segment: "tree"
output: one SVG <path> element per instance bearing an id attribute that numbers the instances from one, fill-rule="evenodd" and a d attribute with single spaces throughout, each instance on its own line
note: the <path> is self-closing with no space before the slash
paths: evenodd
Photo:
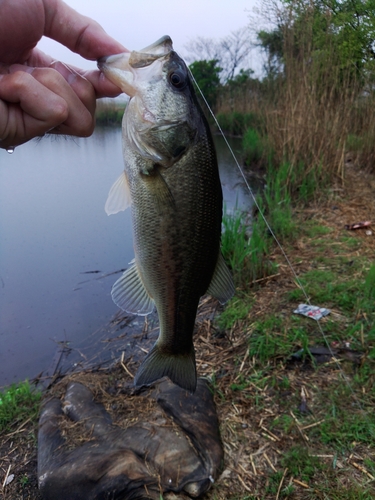
<path id="1" fill-rule="evenodd" d="M 223 69 L 218 66 L 218 60 L 215 59 L 211 60 L 204 60 L 196 61 L 189 65 L 191 71 L 197 84 L 211 108 L 215 106 L 218 88 L 220 87 L 220 73 Z"/>
<path id="2" fill-rule="evenodd" d="M 263 30 L 259 31 L 257 35 L 259 43 L 259 46 L 263 49 L 266 54 L 267 58 L 264 68 L 267 75 L 272 75 L 276 74 L 280 72 L 283 66 L 283 61 L 284 39 L 282 27 L 278 27 L 271 31 L 267 31 Z"/>
<path id="3" fill-rule="evenodd" d="M 325 66 L 332 63 L 344 74 L 362 78 L 374 71 L 375 57 L 375 0 L 280 0 L 281 3 L 265 1 L 268 7 L 273 4 L 275 29 L 263 30 L 257 33 L 259 44 L 265 51 L 267 55 L 267 73 L 284 71 L 287 57 L 301 58 L 310 63 Z"/>
<path id="4" fill-rule="evenodd" d="M 209 61 L 216 60 L 222 69 L 220 77 L 222 83 L 224 84 L 235 76 L 241 68 L 243 69 L 249 54 L 253 47 L 250 37 L 251 33 L 248 27 L 244 27 L 232 32 L 232 33 L 226 37 L 220 40 L 216 40 L 212 38 L 199 37 L 195 40 L 185 45 L 189 52 L 186 58 L 188 61 L 199 60 L 204 60 Z"/>

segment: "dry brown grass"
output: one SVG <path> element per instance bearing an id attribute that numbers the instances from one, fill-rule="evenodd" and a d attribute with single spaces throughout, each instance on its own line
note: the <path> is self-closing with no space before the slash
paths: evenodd
<path id="1" fill-rule="evenodd" d="M 375 172 L 375 115 L 374 111 L 375 98 L 372 81 L 366 82 L 363 76 L 357 76 L 350 71 L 344 71 L 337 60 L 334 50 L 327 41 L 324 54 L 314 51 L 312 35 L 309 31 L 312 23 L 307 18 L 306 29 L 296 33 L 291 25 L 286 27 L 283 51 L 284 57 L 284 67 L 282 72 L 271 78 L 262 81 L 250 80 L 238 87 L 228 86 L 223 88 L 218 98 L 217 113 L 253 113 L 259 124 L 259 131 L 265 140 L 267 157 L 272 150 L 274 163 L 276 166 L 286 161 L 293 167 L 304 164 L 304 175 L 320 167 L 321 171 L 316 174 L 317 179 L 326 177 L 331 180 L 338 176 L 343 178 L 345 162 L 348 154 L 365 169 Z"/>

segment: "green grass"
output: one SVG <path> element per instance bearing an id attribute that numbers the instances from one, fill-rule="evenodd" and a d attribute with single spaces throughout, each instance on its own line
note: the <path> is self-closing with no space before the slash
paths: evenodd
<path id="1" fill-rule="evenodd" d="M 281 358 L 286 359 L 294 352 L 302 348 L 308 352 L 308 346 L 309 342 L 308 329 L 300 324 L 299 317 L 294 321 L 287 322 L 281 317 L 277 315 L 269 315 L 266 319 L 256 322 L 249 338 L 249 352 L 250 356 L 255 356 L 257 360 L 261 363 L 277 358 Z"/>
<path id="2" fill-rule="evenodd" d="M 264 145 L 261 137 L 259 133 L 256 129 L 252 128 L 248 128 L 245 133 L 242 140 L 243 152 L 245 156 L 247 165 L 259 162 L 262 158 L 264 154 Z"/>
<path id="3" fill-rule="evenodd" d="M 254 219 L 251 228 L 248 217 L 245 213 L 235 209 L 232 214 L 228 214 L 225 210 L 223 218 L 222 249 L 224 257 L 232 271 L 235 283 L 237 287 L 248 288 L 255 281 L 275 272 L 275 268 L 268 258 L 271 241 L 269 235 L 266 234 L 266 227 L 262 218 Z"/>
<path id="4" fill-rule="evenodd" d="M 292 201 L 288 178 L 289 180 L 291 166 L 287 163 L 285 163 L 276 168 L 270 163 L 267 173 L 266 187 L 264 191 L 266 213 L 269 224 L 273 232 L 280 241 L 293 237 L 297 231 L 292 216 Z"/>
<path id="5" fill-rule="evenodd" d="M 352 263 L 345 254 L 358 248 L 358 240 L 345 235 L 338 239 L 336 247 L 331 237 L 332 231 L 311 220 L 302 231 L 305 237 L 316 243 L 310 269 L 299 276 L 306 290 L 312 304 L 328 307 L 340 315 L 338 320 L 333 314 L 325 318 L 322 327 L 328 344 L 348 342 L 352 350 L 365 353 L 363 360 L 359 365 L 343 358 L 340 371 L 337 366 L 316 365 L 314 359 L 308 365 L 313 381 L 309 387 L 309 402 L 313 407 L 313 413 L 299 413 L 300 389 L 296 389 L 297 378 L 285 368 L 290 355 L 302 348 L 309 358 L 309 347 L 315 345 L 326 346 L 316 322 L 292 312 L 296 303 L 306 300 L 299 287 L 279 297 L 279 304 L 290 304 L 290 314 L 270 313 L 253 323 L 248 339 L 249 358 L 253 369 L 245 375 L 241 375 L 231 389 L 250 399 L 254 412 L 266 408 L 269 399 L 268 390 L 272 395 L 273 407 L 278 408 L 278 415 L 268 423 L 268 428 L 279 434 L 293 436 L 293 441 L 301 439 L 296 423 L 290 412 L 294 412 L 302 427 L 321 421 L 306 432 L 310 445 L 320 453 L 346 457 L 360 446 L 370 449 L 375 449 L 375 421 L 373 417 L 375 392 L 375 265 L 365 257 L 357 257 Z M 327 498 L 366 499 L 375 498 L 372 486 L 350 484 L 346 489 L 336 483 L 336 473 L 305 447 L 300 444 L 289 448 L 280 463 L 284 468 L 288 468 L 288 477 L 294 477 L 309 484 L 313 482 L 315 494 L 306 492 L 306 498 Z M 265 496 L 276 495 L 283 471 L 269 475 Z M 365 455 L 363 465 L 369 473 L 375 476 L 375 460 Z M 294 486 L 285 483 L 278 498 L 289 497 Z M 330 374 L 322 389 L 319 385 L 320 372 L 323 381 Z"/>
<path id="6" fill-rule="evenodd" d="M 281 464 L 284 468 L 287 467 L 289 472 L 294 476 L 307 483 L 309 483 L 311 480 L 319 471 L 324 469 L 325 467 L 319 458 L 311 454 L 307 448 L 301 445 L 297 445 L 290 448 L 284 455 L 281 461 Z"/>
<path id="7" fill-rule="evenodd" d="M 254 128 L 258 128 L 260 125 L 260 120 L 258 115 L 254 113 L 244 113 L 234 112 L 232 113 L 219 113 L 216 118 L 220 126 L 223 131 L 230 135 L 238 136 L 242 136 L 246 131 L 249 127 Z"/>
<path id="8" fill-rule="evenodd" d="M 218 327 L 222 330 L 228 330 L 232 328 L 237 321 L 242 321 L 248 318 L 250 314 L 254 299 L 247 294 L 237 293 L 234 298 L 230 301 L 224 310 L 219 316 L 217 321 Z"/>
<path id="9" fill-rule="evenodd" d="M 367 273 L 363 287 L 363 301 L 362 307 L 370 310 L 374 310 L 375 298 L 375 264 L 372 264 Z"/>
<path id="10" fill-rule="evenodd" d="M 36 419 L 38 415 L 41 396 L 41 394 L 32 388 L 29 383 L 26 381 L 19 384 L 11 386 L 0 393 L 0 432 L 8 429 L 20 422 L 29 418 Z"/>
<path id="11" fill-rule="evenodd" d="M 233 273 L 236 284 L 238 284 L 241 279 L 250 251 L 249 242 L 250 240 L 248 235 L 249 225 L 247 215 L 243 212 L 237 209 L 231 214 L 227 212 L 226 207 L 224 207 L 223 223 L 223 229 L 221 243 L 222 252 Z"/>

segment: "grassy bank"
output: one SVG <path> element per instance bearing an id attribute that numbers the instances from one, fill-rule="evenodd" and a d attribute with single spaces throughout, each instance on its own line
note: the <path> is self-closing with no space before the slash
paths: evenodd
<path id="1" fill-rule="evenodd" d="M 223 418 L 222 431 L 227 447 L 228 480 L 224 481 L 228 489 L 224 492 L 218 486 L 215 499 L 272 499 L 276 498 L 313 499 L 321 498 L 370 500 L 375 494 L 375 423 L 373 418 L 375 395 L 374 383 L 375 363 L 375 242 L 373 234 L 345 230 L 345 224 L 359 218 L 375 218 L 374 179 L 349 167 L 346 173 L 349 181 L 347 186 L 336 186 L 327 192 L 324 201 L 293 208 L 293 235 L 283 239 L 283 247 L 292 263 L 299 280 L 294 275 L 277 246 L 271 246 L 266 258 L 274 265 L 273 276 L 256 282 L 248 275 L 248 288 L 243 287 L 247 277 L 242 276 L 241 290 L 218 318 L 216 328 L 228 336 L 232 360 L 228 360 L 220 378 L 215 378 L 219 409 Z M 306 299 L 299 283 L 303 285 L 312 304 L 328 308 L 332 312 L 318 323 L 292 312 Z M 230 495 L 236 487 L 242 494 Z"/>
<path id="2" fill-rule="evenodd" d="M 375 238 L 364 231 L 347 231 L 345 224 L 368 218 L 375 220 L 375 178 L 347 167 L 347 184 L 337 184 L 327 191 L 323 200 L 293 207 L 287 226 L 293 224 L 293 230 L 283 240 L 283 245 L 312 303 L 330 309 L 331 313 L 320 322 L 321 329 L 315 321 L 293 312 L 305 298 L 282 254 L 269 235 L 259 239 L 269 247 L 262 251 L 270 267 L 267 273 L 251 275 L 253 264 L 247 263 L 245 275 L 242 268 L 244 257 L 241 250 L 249 245 L 246 227 L 248 220 L 239 214 L 225 223 L 228 238 L 233 231 L 237 245 L 227 244 L 238 256 L 232 256 L 231 265 L 242 269 L 236 276 L 237 295 L 212 323 L 198 313 L 196 344 L 198 373 L 212 378 L 225 453 L 224 472 L 207 496 L 207 500 L 271 500 L 285 498 L 298 499 L 371 500 L 375 494 L 375 426 L 374 422 L 375 324 Z M 39 402 L 31 400 L 31 407 L 22 414 L 13 414 L 0 433 L 2 481 L 9 467 L 15 479 L 2 491 L 5 499 L 39 499 L 36 483 L 36 421 L 34 409 Z M 27 457 L 15 462 L 14 456 Z M 18 397 L 17 387 L 10 393 Z"/>

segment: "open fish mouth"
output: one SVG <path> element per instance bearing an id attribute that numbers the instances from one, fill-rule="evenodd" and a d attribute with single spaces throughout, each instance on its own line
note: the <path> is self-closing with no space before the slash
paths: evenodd
<path id="1" fill-rule="evenodd" d="M 167 35 L 162 37 L 157 41 L 141 50 L 123 53 L 100 58 L 97 63 L 99 68 L 111 81 L 119 86 L 123 92 L 132 97 L 136 94 L 135 78 L 135 74 L 134 70 L 141 68 L 146 68 L 152 65 L 155 61 L 163 59 L 173 50 L 172 39 Z M 148 76 L 146 72 L 143 77 L 147 80 Z"/>

